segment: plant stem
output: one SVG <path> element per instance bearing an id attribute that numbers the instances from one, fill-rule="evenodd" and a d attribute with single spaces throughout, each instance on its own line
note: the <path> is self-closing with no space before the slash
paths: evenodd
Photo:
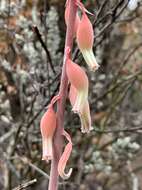
<path id="1" fill-rule="evenodd" d="M 60 88 L 59 92 L 60 98 L 57 104 L 57 128 L 55 132 L 53 143 L 53 159 L 51 165 L 50 177 L 48 190 L 57 190 L 58 188 L 58 177 L 59 177 L 57 169 L 58 167 L 58 163 L 61 155 L 63 144 L 62 134 L 64 122 L 65 103 L 66 102 L 68 85 L 68 81 L 66 73 L 66 48 L 69 47 L 71 51 L 73 43 L 74 32 L 73 28 L 74 28 L 76 13 L 77 9 L 76 0 L 68 0 L 69 12 L 68 24 L 67 27 L 65 44 L 64 55 L 64 59 L 63 63 L 62 72 L 60 83 Z"/>

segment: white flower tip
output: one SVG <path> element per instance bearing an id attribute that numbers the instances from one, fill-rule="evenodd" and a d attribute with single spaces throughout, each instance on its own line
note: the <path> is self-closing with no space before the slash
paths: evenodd
<path id="1" fill-rule="evenodd" d="M 72 109 L 73 113 L 77 114 L 81 114 L 81 111 L 75 108 Z"/>
<path id="2" fill-rule="evenodd" d="M 45 160 L 48 164 L 51 159 L 52 161 L 52 156 L 46 155 L 45 154 L 42 158 L 42 160 Z"/>
<path id="3" fill-rule="evenodd" d="M 92 72 L 93 71 L 94 72 L 99 69 L 100 65 L 99 66 L 97 63 L 95 64 L 91 67 Z"/>
<path id="4" fill-rule="evenodd" d="M 97 62 L 96 57 L 95 57 L 92 49 L 81 49 L 81 51 L 85 60 L 89 67 L 92 71 L 95 71 L 100 67 L 98 63 Z"/>
<path id="5" fill-rule="evenodd" d="M 84 133 L 91 133 L 89 132 L 93 130 L 93 127 L 92 126 L 88 128 L 84 128 L 82 125 L 81 130 L 81 132 Z"/>
<path id="6" fill-rule="evenodd" d="M 65 180 L 66 180 L 70 177 L 72 172 L 72 168 L 70 168 L 68 173 L 62 172 L 64 173 L 60 173 L 60 176 Z"/>

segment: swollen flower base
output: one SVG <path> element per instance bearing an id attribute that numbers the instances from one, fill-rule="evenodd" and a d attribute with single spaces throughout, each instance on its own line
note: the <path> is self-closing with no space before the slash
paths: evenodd
<path id="1" fill-rule="evenodd" d="M 82 110 L 86 101 L 88 97 L 88 78 L 84 70 L 78 65 L 74 63 L 69 59 L 68 59 L 66 67 L 66 70 L 69 81 L 71 84 L 72 85 L 76 88 L 77 92 L 77 93 L 73 108 L 72 110 L 76 113 L 82 113 Z"/>
<path id="2" fill-rule="evenodd" d="M 42 117 L 41 120 L 40 124 L 40 128 L 42 136 L 42 145 L 43 149 L 42 160 L 46 160 L 47 162 L 53 158 L 52 143 L 54 132 L 56 128 L 56 115 L 53 109 L 52 105 L 50 105 L 48 109 Z"/>

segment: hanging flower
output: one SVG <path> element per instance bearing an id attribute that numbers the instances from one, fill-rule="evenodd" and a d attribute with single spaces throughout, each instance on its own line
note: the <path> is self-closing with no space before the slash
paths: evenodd
<path id="1" fill-rule="evenodd" d="M 43 148 L 42 160 L 46 160 L 47 162 L 53 158 L 52 145 L 53 136 L 56 128 L 56 115 L 53 109 L 53 106 L 51 105 L 49 105 L 48 109 L 42 117 L 40 123 L 40 127 L 42 138 L 42 150 Z"/>
<path id="2" fill-rule="evenodd" d="M 96 71 L 99 67 L 99 66 L 94 55 L 93 50 L 93 44 L 94 38 L 93 29 L 92 25 L 85 12 L 85 10 L 84 9 L 83 14 L 81 20 L 78 26 L 77 33 L 77 43 L 80 50 L 86 62 L 90 68 L 91 70 Z"/>
<path id="3" fill-rule="evenodd" d="M 89 104 L 87 99 L 86 101 L 83 108 L 81 113 L 79 113 L 79 115 L 81 122 L 81 131 L 82 133 L 86 133 L 91 132 L 89 131 L 93 129 L 91 125 L 91 121 L 90 110 Z M 74 106 L 74 104 L 76 100 L 77 95 L 77 91 L 75 87 L 72 85 L 70 86 L 69 97 L 70 101 L 72 106 Z"/>
<path id="4" fill-rule="evenodd" d="M 86 101 L 88 97 L 88 78 L 84 70 L 78 65 L 74 63 L 69 59 L 67 61 L 66 67 L 66 71 L 69 81 L 71 84 L 72 85 L 76 88 L 77 92 L 77 94 L 75 102 L 73 107 L 73 111 L 76 113 L 81 113 L 85 103 L 86 103 Z"/>
<path id="5" fill-rule="evenodd" d="M 72 172 L 72 168 L 71 167 L 68 173 L 64 173 L 66 172 L 64 171 L 66 166 L 66 164 L 70 156 L 72 149 L 72 142 L 69 134 L 64 130 L 63 129 L 63 134 L 66 138 L 68 140 L 68 144 L 67 144 L 63 153 L 59 161 L 58 166 L 58 172 L 60 176 L 64 179 L 68 179 L 70 176 Z"/>

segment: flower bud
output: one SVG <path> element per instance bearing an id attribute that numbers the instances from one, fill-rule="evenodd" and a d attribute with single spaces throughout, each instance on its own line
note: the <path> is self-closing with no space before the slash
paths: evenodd
<path id="1" fill-rule="evenodd" d="M 92 25 L 85 12 L 84 11 L 80 22 L 78 26 L 77 33 L 77 43 L 80 50 L 86 62 L 90 68 L 90 69 L 94 71 L 98 69 L 99 66 L 93 53 L 92 47 L 93 49 L 94 34 Z"/>

